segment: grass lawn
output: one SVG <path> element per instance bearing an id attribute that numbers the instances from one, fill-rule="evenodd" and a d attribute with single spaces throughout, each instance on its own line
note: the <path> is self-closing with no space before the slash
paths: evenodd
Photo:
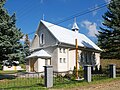
<path id="1" fill-rule="evenodd" d="M 104 68 L 110 64 L 116 64 L 116 67 L 119 68 L 120 68 L 120 60 L 112 59 L 101 59 L 101 61 L 100 61 L 103 68 Z"/>
<path id="2" fill-rule="evenodd" d="M 5 90 L 3 89 L 12 90 L 48 90 L 48 89 L 44 87 L 43 83 L 44 83 L 42 79 L 38 78 L 40 79 L 36 78 L 16 78 L 18 79 L 8 80 L 0 80 L 0 90 Z M 89 83 L 85 81 L 72 81 L 68 83 L 63 83 L 65 84 L 60 83 L 54 84 L 54 87 L 49 89 L 62 89 L 60 88 L 67 89 L 77 87 L 83 86 L 87 86 L 92 85 L 104 83 L 104 84 L 112 81 L 120 80 L 120 77 L 115 79 L 109 78 L 110 79 L 106 78 L 108 79 L 94 80 L 94 81 Z"/>
<path id="3" fill-rule="evenodd" d="M 41 90 L 46 89 L 43 85 L 44 81 L 43 83 L 43 79 L 37 78 L 16 78 L 11 80 L 9 79 L 0 80 L 0 90 L 4 89 L 3 90 L 5 89 L 10 90 L 37 90 L 37 89 Z"/>
<path id="4" fill-rule="evenodd" d="M 37 78 L 33 77 L 35 78 L 26 78 L 20 77 L 22 78 L 15 78 L 17 77 L 10 79 L 0 79 L 0 90 L 6 90 L 4 89 L 11 90 L 48 90 L 48 89 L 44 87 L 44 79 L 37 77 L 39 78 L 35 77 Z M 115 78 L 117 79 L 107 78 L 103 76 L 104 77 L 94 77 L 92 78 L 92 82 L 89 83 L 85 81 L 81 81 L 69 80 L 65 78 L 65 79 L 60 80 L 60 78 L 56 78 L 56 81 L 54 78 L 54 87 L 49 89 L 52 89 L 50 90 L 55 89 L 59 89 L 63 88 L 64 89 L 68 89 L 76 87 L 88 86 L 93 85 L 100 84 L 104 83 L 104 84 L 109 82 L 114 81 L 120 80 L 120 77 Z M 109 59 L 105 60 L 106 59 L 102 60 L 101 59 L 101 64 L 104 69 L 107 65 L 108 67 L 108 64 L 116 64 L 118 69 L 119 67 L 120 69 L 120 60 L 107 60 Z M 7 73 L 11 74 L 9 73 L 13 74 L 18 72 L 22 72 L 21 71 L 4 71 L 0 71 L 0 75 L 2 76 L 2 74 L 9 74 Z M 23 70 L 22 73 L 23 72 L 24 72 Z"/>
<path id="5" fill-rule="evenodd" d="M 0 70 L 0 74 L 14 74 L 20 72 L 25 72 L 25 70 L 21 70 L 17 71 L 17 70 L 5 71 Z"/>
<path id="6" fill-rule="evenodd" d="M 105 83 L 103 84 L 113 81 L 120 80 L 120 77 L 114 79 L 112 78 L 107 78 L 99 80 L 95 80 L 89 83 L 85 81 L 76 81 L 73 83 L 68 83 L 64 84 L 54 85 L 53 89 L 54 88 L 56 89 L 65 88 L 63 89 L 67 88 L 66 89 L 77 87 L 83 86 L 87 86 L 95 84 L 100 84 Z"/>
<path id="7" fill-rule="evenodd" d="M 89 83 L 85 81 L 76 81 L 72 83 L 60 84 L 54 85 L 54 87 L 52 88 L 57 89 L 66 89 L 70 90 L 68 89 L 82 86 L 87 86 L 99 84 L 105 83 L 103 84 L 113 81 L 120 80 L 120 76 L 119 78 L 112 79 L 112 78 L 103 79 L 99 80 L 95 80 Z"/>

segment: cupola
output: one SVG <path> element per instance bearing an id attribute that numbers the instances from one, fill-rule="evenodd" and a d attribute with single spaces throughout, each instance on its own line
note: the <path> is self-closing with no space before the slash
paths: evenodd
<path id="1" fill-rule="evenodd" d="M 76 18 L 74 18 L 74 22 L 72 27 L 72 31 L 74 31 L 78 33 L 79 32 L 79 28 L 76 22 Z"/>

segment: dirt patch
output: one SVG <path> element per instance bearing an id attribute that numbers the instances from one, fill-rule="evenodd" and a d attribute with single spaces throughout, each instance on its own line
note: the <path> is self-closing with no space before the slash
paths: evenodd
<path id="1" fill-rule="evenodd" d="M 86 86 L 82 86 L 73 88 L 65 89 L 53 89 L 56 90 L 120 90 L 120 80 L 115 80 L 117 81 L 112 81 L 99 84 L 91 84 Z"/>
<path id="2" fill-rule="evenodd" d="M 120 80 L 118 81 L 114 81 L 106 83 L 99 84 L 87 86 L 80 87 L 69 89 L 70 90 L 120 90 Z"/>

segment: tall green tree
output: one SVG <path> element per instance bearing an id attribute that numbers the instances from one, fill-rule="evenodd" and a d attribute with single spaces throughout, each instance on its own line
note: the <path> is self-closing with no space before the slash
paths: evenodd
<path id="1" fill-rule="evenodd" d="M 101 49 L 103 49 L 103 51 L 101 55 L 102 58 L 113 58 L 120 59 L 120 0 L 111 0 L 107 7 L 108 8 L 107 12 L 103 15 L 104 22 L 103 23 L 104 27 L 100 27 L 101 31 L 99 31 L 99 35 L 97 36 L 98 38 L 98 44 Z"/>
<path id="2" fill-rule="evenodd" d="M 15 13 L 11 16 L 9 15 L 7 11 L 4 7 L 4 5 L 6 1 L 7 0 L 0 0 L 0 60 L 1 62 L 5 60 L 9 60 L 10 62 L 15 60 L 16 61 L 20 61 L 22 58 L 24 53 L 23 52 L 23 47 L 21 43 L 20 44 L 20 40 L 23 36 L 23 34 L 16 26 L 16 18 Z"/>
<path id="3" fill-rule="evenodd" d="M 25 57 L 30 55 L 30 49 L 29 51 L 30 47 L 30 41 L 27 33 L 25 36 L 24 49 Z"/>

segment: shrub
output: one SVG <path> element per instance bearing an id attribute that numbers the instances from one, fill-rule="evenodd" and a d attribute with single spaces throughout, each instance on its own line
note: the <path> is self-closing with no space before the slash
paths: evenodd
<path id="1" fill-rule="evenodd" d="M 4 69 L 3 68 L 3 67 L 0 63 L 0 70 Z"/>
<path id="2" fill-rule="evenodd" d="M 103 74 L 101 73 L 103 73 L 102 66 L 101 64 L 100 66 L 99 73 Z"/>
<path id="3" fill-rule="evenodd" d="M 24 64 L 20 64 L 21 68 L 26 69 L 26 65 Z"/>
<path id="4" fill-rule="evenodd" d="M 98 68 L 99 67 L 95 66 L 95 74 L 98 74 L 99 72 Z"/>

